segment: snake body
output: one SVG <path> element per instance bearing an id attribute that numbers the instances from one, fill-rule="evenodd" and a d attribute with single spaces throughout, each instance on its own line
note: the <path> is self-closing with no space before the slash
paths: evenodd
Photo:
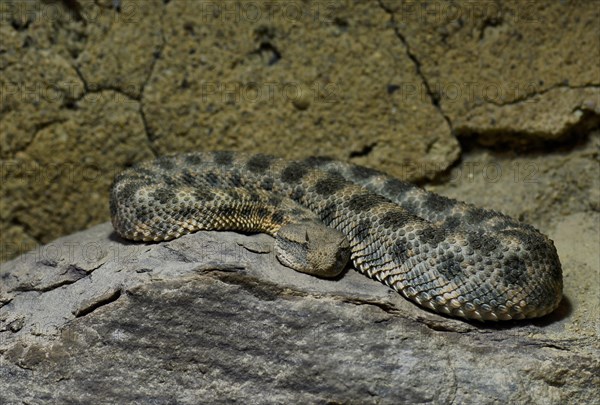
<path id="1" fill-rule="evenodd" d="M 560 262 L 553 242 L 534 228 L 495 211 L 486 210 L 429 192 L 375 170 L 325 158 L 311 158 L 289 161 L 263 154 L 244 154 L 220 151 L 167 156 L 133 166 L 116 177 L 111 190 L 110 203 L 113 226 L 119 234 L 127 239 L 153 241 L 168 240 L 200 229 L 257 231 L 277 235 L 283 224 L 315 218 L 343 235 L 348 240 L 350 259 L 358 271 L 389 286 L 407 298 L 426 308 L 455 317 L 484 320 L 502 320 L 538 317 L 554 311 L 562 297 L 562 274 Z"/>

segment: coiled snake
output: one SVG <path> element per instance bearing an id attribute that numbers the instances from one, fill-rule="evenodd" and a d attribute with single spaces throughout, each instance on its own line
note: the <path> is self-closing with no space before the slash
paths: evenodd
<path id="1" fill-rule="evenodd" d="M 562 274 L 560 262 L 553 242 L 534 228 L 495 211 L 486 210 L 432 193 L 374 170 L 325 158 L 310 158 L 298 161 L 288 161 L 262 154 L 241 154 L 230 152 L 206 152 L 163 157 L 128 168 L 116 177 L 111 190 L 110 204 L 113 227 L 122 237 L 134 240 L 159 241 L 172 239 L 197 230 L 235 230 L 267 233 L 275 236 L 276 255 L 282 263 L 297 270 L 321 276 L 335 276 L 342 270 L 349 256 L 358 271 L 391 287 L 407 298 L 422 306 L 451 316 L 483 320 L 503 320 L 538 317 L 555 310 L 562 296 Z"/>

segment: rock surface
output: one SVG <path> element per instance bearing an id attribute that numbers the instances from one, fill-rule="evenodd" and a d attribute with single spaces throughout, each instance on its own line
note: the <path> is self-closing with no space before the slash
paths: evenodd
<path id="1" fill-rule="evenodd" d="M 597 122 L 600 109 L 598 74 L 600 53 L 597 30 L 600 9 L 597 3 L 548 2 L 544 1 L 524 2 L 495 1 L 481 2 L 473 1 L 443 2 L 401 2 L 394 0 L 381 0 L 382 7 L 389 13 L 397 28 L 398 35 L 404 40 L 407 50 L 417 62 L 426 88 L 418 88 L 420 94 L 429 93 L 438 103 L 457 135 L 476 134 L 491 144 L 506 132 L 518 133 L 523 141 L 528 138 L 551 139 L 567 136 L 581 123 L 591 120 Z"/>
<path id="2" fill-rule="evenodd" d="M 418 308 L 390 289 L 351 270 L 337 280 L 322 280 L 281 267 L 272 253 L 272 239 L 265 235 L 246 236 L 233 233 L 200 232 L 160 244 L 127 243 L 116 236 L 108 223 L 55 241 L 1 266 L 0 317 L 0 403 L 185 403 L 371 403 L 386 404 L 409 403 L 593 403 L 600 373 L 600 361 L 596 319 L 580 309 L 598 302 L 593 288 L 572 290 L 568 279 L 575 271 L 584 270 L 590 247 L 579 247 L 578 262 L 567 256 L 565 298 L 556 313 L 538 320 L 497 324 L 470 323 L 444 317 Z M 559 255 L 563 249 L 563 241 L 558 243 Z"/>

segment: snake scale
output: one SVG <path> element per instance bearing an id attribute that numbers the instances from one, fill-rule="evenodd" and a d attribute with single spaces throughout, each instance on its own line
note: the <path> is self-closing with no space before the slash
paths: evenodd
<path id="1" fill-rule="evenodd" d="M 358 271 L 389 286 L 420 306 L 455 317 L 483 320 L 504 320 L 539 317 L 555 310 L 562 296 L 562 274 L 560 262 L 553 242 L 534 228 L 495 211 L 486 210 L 429 192 L 375 170 L 326 158 L 311 158 L 289 161 L 263 154 L 248 154 L 221 151 L 173 155 L 138 164 L 117 175 L 111 188 L 110 203 L 112 222 L 116 231 L 126 239 L 150 241 L 169 240 L 197 230 L 233 230 L 268 233 L 276 237 L 276 251 L 281 262 L 297 270 L 323 276 L 339 274 L 348 256 Z"/>

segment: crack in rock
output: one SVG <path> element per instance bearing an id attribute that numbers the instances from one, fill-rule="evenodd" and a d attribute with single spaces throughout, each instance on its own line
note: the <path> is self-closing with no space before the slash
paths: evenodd
<path id="1" fill-rule="evenodd" d="M 121 297 L 122 292 L 120 288 L 118 288 L 111 290 L 107 291 L 103 294 L 94 297 L 88 300 L 81 302 L 77 309 L 73 311 L 73 315 L 77 318 L 85 316 L 91 313 L 97 309 L 104 306 L 116 301 Z"/>

